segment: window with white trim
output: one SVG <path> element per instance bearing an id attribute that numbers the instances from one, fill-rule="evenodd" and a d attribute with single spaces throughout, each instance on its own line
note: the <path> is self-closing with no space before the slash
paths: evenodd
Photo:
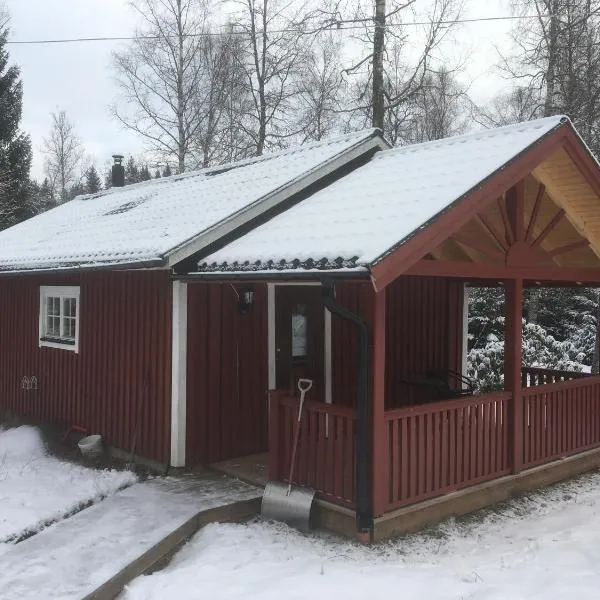
<path id="1" fill-rule="evenodd" d="M 79 298 L 80 294 L 78 286 L 40 286 L 40 295 L 39 338 L 40 346 L 65 349 L 77 352 L 79 340 Z"/>

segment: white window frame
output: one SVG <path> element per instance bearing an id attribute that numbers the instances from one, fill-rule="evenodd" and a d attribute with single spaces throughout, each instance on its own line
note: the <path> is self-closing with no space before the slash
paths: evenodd
<path id="1" fill-rule="evenodd" d="M 39 323 L 39 346 L 67 350 L 78 353 L 79 349 L 80 301 L 80 290 L 79 286 L 40 286 Z M 75 332 L 74 344 L 70 341 L 58 339 L 44 339 L 46 318 L 47 300 L 50 297 L 56 297 L 60 298 L 60 326 L 62 334 L 63 322 L 63 299 L 68 298 L 75 299 L 76 303 Z"/>

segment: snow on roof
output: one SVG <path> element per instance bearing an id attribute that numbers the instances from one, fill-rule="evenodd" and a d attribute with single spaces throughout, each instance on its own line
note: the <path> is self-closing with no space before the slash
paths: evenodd
<path id="1" fill-rule="evenodd" d="M 239 239 L 200 261 L 200 271 L 285 270 L 301 268 L 342 269 L 369 266 L 385 253 L 541 138 L 568 119 L 557 116 L 411 146 L 407 146 L 379 152 L 366 164 Z"/>
<path id="2" fill-rule="evenodd" d="M 29 270 L 81 266 L 145 263 L 163 259 L 172 250 L 182 246 L 273 194 L 283 190 L 376 136 L 376 130 L 368 130 L 229 165 L 109 190 L 93 195 L 84 195 L 4 231 L 0 232 L 0 270 Z"/>

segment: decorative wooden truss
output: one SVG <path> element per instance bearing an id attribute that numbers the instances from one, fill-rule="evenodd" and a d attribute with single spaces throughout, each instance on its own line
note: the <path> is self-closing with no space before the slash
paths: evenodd
<path id="1" fill-rule="evenodd" d="M 520 279 L 525 282 L 572 283 L 600 285 L 600 167 L 569 123 L 563 125 L 443 210 L 419 230 L 377 261 L 371 269 L 372 282 L 379 292 L 400 275 L 415 275 L 499 280 Z"/>

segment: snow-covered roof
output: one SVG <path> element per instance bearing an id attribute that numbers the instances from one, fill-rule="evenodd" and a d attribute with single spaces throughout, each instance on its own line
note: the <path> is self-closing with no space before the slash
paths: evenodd
<path id="1" fill-rule="evenodd" d="M 368 163 L 242 237 L 200 261 L 199 271 L 223 271 L 286 270 L 301 268 L 340 269 L 368 267 L 457 200 L 463 196 L 543 137 L 566 121 L 565 117 L 557 116 L 435 141 L 378 152 Z"/>
<path id="2" fill-rule="evenodd" d="M 343 165 L 374 145 L 380 147 L 385 146 L 375 129 L 355 133 L 233 164 L 110 190 L 93 195 L 82 196 L 0 233 L 0 270 L 27 270 L 161 262 L 171 265 L 273 206 L 322 177 L 329 171 Z"/>

